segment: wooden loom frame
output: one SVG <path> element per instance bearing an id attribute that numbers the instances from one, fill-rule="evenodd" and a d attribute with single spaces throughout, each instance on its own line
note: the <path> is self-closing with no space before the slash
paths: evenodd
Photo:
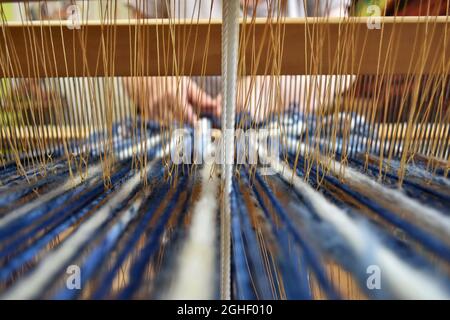
<path id="1" fill-rule="evenodd" d="M 68 29 L 64 21 L 4 22 L 0 29 L 0 57 L 9 64 L 0 66 L 0 77 L 67 77 L 102 76 L 221 75 L 221 20 L 203 20 L 197 21 L 157 19 L 134 20 L 117 20 L 110 22 L 89 21 L 81 24 L 80 29 Z M 434 17 L 381 17 L 381 29 L 368 29 L 369 18 L 284 18 L 279 22 L 258 17 L 255 24 L 241 23 L 241 32 L 245 32 L 249 40 L 245 46 L 245 57 L 251 57 L 260 52 L 260 63 L 255 66 L 251 58 L 245 59 L 243 73 L 254 75 L 271 74 L 292 75 L 315 74 L 433 74 L 444 75 L 449 73 L 450 49 L 450 21 L 448 16 Z M 275 70 L 267 67 L 267 61 L 273 61 L 275 55 L 270 38 L 275 34 L 283 35 L 279 48 L 279 67 Z M 140 48 L 136 52 L 134 44 L 139 42 Z M 164 57 L 166 63 L 157 63 Z M 263 35 L 268 29 L 269 36 Z M 178 41 L 172 40 L 176 34 Z M 210 42 L 205 41 L 209 35 Z"/>

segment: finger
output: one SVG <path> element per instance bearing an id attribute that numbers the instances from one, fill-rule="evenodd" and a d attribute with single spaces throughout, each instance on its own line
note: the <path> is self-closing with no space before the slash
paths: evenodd
<path id="1" fill-rule="evenodd" d="M 204 105 L 200 108 L 200 112 L 202 113 L 211 115 L 216 117 L 220 117 L 222 110 L 222 106 L 221 97 L 217 98 L 218 97 L 214 98 L 213 97 L 212 103 L 209 105 Z"/>
<path id="2" fill-rule="evenodd" d="M 211 108 L 212 109 L 216 107 L 214 99 L 207 93 L 197 85 L 194 81 L 190 80 L 189 80 L 187 84 L 187 94 L 189 102 L 193 105 L 201 109 L 207 108 Z"/>
<path id="3" fill-rule="evenodd" d="M 204 107 L 200 109 L 200 112 L 204 114 L 207 114 L 218 117 L 221 113 L 221 109 L 222 109 L 220 104 L 216 102 L 215 101 L 214 106 L 212 106 Z"/>
<path id="4" fill-rule="evenodd" d="M 216 114 L 214 114 L 218 117 L 220 117 L 222 113 L 223 108 L 223 104 L 222 101 L 223 103 L 222 95 L 220 94 L 216 97 L 215 101 L 216 99 Z"/>
<path id="5" fill-rule="evenodd" d="M 190 103 L 186 103 L 184 109 L 184 117 L 185 122 L 195 125 L 197 123 L 198 119 L 193 107 Z"/>

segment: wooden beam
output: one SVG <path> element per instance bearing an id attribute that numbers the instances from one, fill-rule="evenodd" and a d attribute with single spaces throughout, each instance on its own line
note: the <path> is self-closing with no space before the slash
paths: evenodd
<path id="1" fill-rule="evenodd" d="M 59 0 L 0 0 L 0 3 L 17 3 L 34 2 L 40 2 L 44 3 L 46 1 L 50 2 L 55 1 L 61 1 Z"/>
<path id="2" fill-rule="evenodd" d="M 121 20 L 103 23 L 94 21 L 82 24 L 79 29 L 69 29 L 64 21 L 37 21 L 25 23 L 3 23 L 0 27 L 0 77 L 107 76 L 156 75 L 221 75 L 221 21 L 201 20 L 194 24 L 185 21 L 150 20 Z M 243 73 L 259 75 L 277 73 L 288 75 L 317 74 L 379 74 L 384 73 L 407 74 L 447 74 L 450 57 L 450 30 L 449 17 L 384 17 L 381 21 L 381 29 L 368 29 L 368 18 L 333 19 L 329 18 L 286 19 L 281 23 L 258 18 L 255 24 L 241 24 L 241 36 L 251 40 L 246 42 Z M 274 44 L 277 39 L 281 39 L 279 50 Z M 260 53 L 259 64 L 255 66 L 255 57 Z"/>

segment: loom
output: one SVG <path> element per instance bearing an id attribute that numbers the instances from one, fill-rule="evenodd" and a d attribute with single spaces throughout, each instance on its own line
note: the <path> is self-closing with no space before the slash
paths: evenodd
<path id="1" fill-rule="evenodd" d="M 15 1 L 0 1 L 0 299 L 449 299 L 450 293 L 450 182 L 448 178 L 450 139 L 450 30 L 448 6 L 445 15 L 432 14 L 430 7 L 422 16 L 326 17 L 287 18 L 282 12 L 283 1 L 267 0 L 268 17 L 244 12 L 239 19 L 239 1 L 224 1 L 223 18 L 200 17 L 198 5 L 184 17 L 149 18 L 143 15 L 118 18 L 116 0 L 100 1 L 98 18 L 88 18 L 93 1 L 72 2 L 80 11 L 80 21 L 43 17 L 33 20 L 23 14 L 17 22 L 7 18 L 7 5 Z M 208 95 L 189 96 L 194 85 L 205 89 Z M 26 9 L 37 3 L 27 0 L 20 5 Z M 189 97 L 184 104 L 168 98 Z M 164 98 L 146 107 L 156 95 Z M 215 160 L 206 162 L 205 151 Z M 202 109 L 195 104 L 217 106 Z"/>

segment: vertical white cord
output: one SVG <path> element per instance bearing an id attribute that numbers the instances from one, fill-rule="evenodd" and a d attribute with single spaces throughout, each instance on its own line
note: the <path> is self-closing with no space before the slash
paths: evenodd
<path id="1" fill-rule="evenodd" d="M 234 134 L 236 103 L 237 71 L 238 64 L 239 26 L 239 0 L 226 0 L 222 1 L 223 11 L 222 38 L 222 77 L 223 99 L 224 111 L 222 115 L 222 181 L 223 191 L 221 207 L 221 299 L 231 299 L 231 281 L 230 277 L 231 261 L 231 241 L 230 194 L 232 187 L 232 182 L 234 155 Z"/>

